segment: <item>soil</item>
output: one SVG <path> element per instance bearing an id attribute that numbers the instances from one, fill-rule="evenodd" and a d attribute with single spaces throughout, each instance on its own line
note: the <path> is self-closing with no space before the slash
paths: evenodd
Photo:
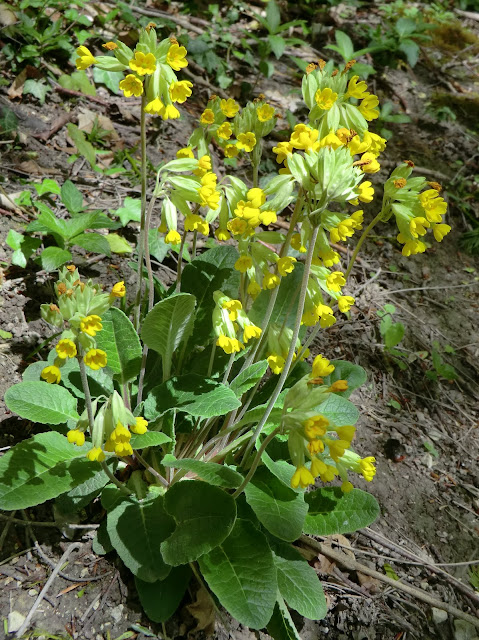
<path id="1" fill-rule="evenodd" d="M 355 444 L 359 454 L 376 456 L 378 470 L 373 482 L 356 483 L 379 499 L 381 515 L 371 528 L 336 540 L 337 546 L 347 545 L 358 561 L 384 574 L 390 569 L 402 582 L 411 584 L 475 617 L 479 611 L 479 596 L 467 578 L 474 561 L 478 562 L 479 471 L 477 467 L 479 414 L 479 258 L 460 251 L 460 235 L 470 228 L 468 218 L 479 218 L 479 205 L 470 189 L 478 172 L 478 126 L 457 97 L 475 98 L 477 59 L 458 55 L 455 49 L 434 46 L 434 41 L 425 48 L 417 66 L 384 67 L 375 75 L 375 90 L 382 101 L 390 100 L 412 120 L 407 124 L 382 123 L 394 133 L 382 158 L 382 173 L 372 179 L 379 184 L 399 160 L 412 159 L 418 167 L 418 174 L 443 183 L 450 206 L 449 219 L 453 232 L 422 255 L 404 258 L 396 242 L 392 225 L 384 225 L 368 240 L 354 269 L 348 291 L 357 299 L 351 315 L 320 335 L 311 352 L 356 362 L 368 370 L 368 382 L 352 396 L 361 413 Z M 27 637 L 105 639 L 163 637 L 164 629 L 150 622 L 141 610 L 132 580 L 113 552 L 99 558 L 92 550 L 93 531 L 84 529 L 33 527 L 2 521 L 0 533 L 0 615 L 10 624 L 26 616 L 60 557 L 73 540 L 79 542 L 61 576 L 55 578 L 32 621 Z M 117 148 L 137 149 L 139 138 L 138 105 L 132 100 L 125 104 L 102 87 L 97 92 L 108 106 L 50 91 L 44 106 L 31 96 L 10 100 L 3 86 L 0 104 L 8 106 L 19 117 L 19 138 L 15 145 L 3 145 L 1 186 L 7 194 L 16 193 L 47 177 L 75 181 L 90 209 L 117 210 L 126 196 L 139 197 L 138 185 L 123 177 L 108 177 L 91 171 L 81 158 L 68 165 L 73 150 L 65 126 L 44 141 L 34 135 L 49 130 L 57 118 L 69 110 L 74 122 L 83 108 L 109 117 L 118 135 Z M 292 613 L 302 639 L 366 640 L 475 638 L 477 630 L 403 592 L 357 572 L 347 572 L 321 556 L 314 562 L 329 601 L 327 618 L 319 622 L 304 620 Z M 0 300 L 1 328 L 13 336 L 0 342 L 0 396 L 20 378 L 26 366 L 46 353 L 51 332 L 39 316 L 40 303 L 51 300 L 53 276 L 31 262 L 25 270 L 11 265 L 11 250 L 5 243 L 0 250 L 2 288 Z M 153 165 L 173 156 L 177 148 L 184 146 L 208 97 L 201 89 L 180 122 L 149 123 L 149 152 Z M 212 624 L 211 610 L 201 591 L 188 592 L 177 615 L 165 625 L 168 637 L 202 639 Z M 259 78 L 254 88 L 284 112 L 298 110 L 298 77 L 292 66 L 281 62 L 272 79 Z M 135 279 L 126 257 L 102 258 L 79 251 L 73 257 L 81 272 L 107 285 L 122 279 L 131 284 Z M 43 429 L 11 415 L 2 402 L 0 406 L 0 451 Z M 378 315 L 387 303 L 395 306 L 393 320 L 403 324 L 406 331 L 395 356 L 385 348 Z M 214 634 L 217 639 L 269 639 L 267 633 L 249 631 L 224 614 L 217 619 Z M 0 236 L 4 242 L 9 229 L 24 230 L 29 214 L 1 200 Z M 439 86 L 449 97 L 456 120 L 444 121 L 431 109 Z M 56 516 L 53 503 L 13 516 L 51 522 Z M 158 277 L 168 284 L 175 255 L 155 265 Z M 460 15 L 462 27 L 479 37 L 477 14 L 473 20 Z M 341 29 L 352 32 L 353 22 L 344 22 L 331 7 L 330 19 Z M 101 511 L 80 514 L 79 522 L 100 522 Z M 314 60 L 319 52 L 305 47 L 294 54 Z M 122 233 L 133 242 L 139 229 L 132 223 Z M 374 216 L 374 204 L 365 206 L 366 216 Z M 446 378 L 437 362 L 450 366 Z M 442 567 L 443 573 L 430 571 L 430 564 Z M 364 12 L 354 19 L 366 22 Z"/>

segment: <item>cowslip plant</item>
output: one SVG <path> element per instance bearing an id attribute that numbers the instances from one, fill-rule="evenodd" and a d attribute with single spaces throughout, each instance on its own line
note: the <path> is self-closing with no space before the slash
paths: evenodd
<path id="1" fill-rule="evenodd" d="M 347 315 L 355 299 L 344 289 L 357 253 L 375 224 L 395 218 L 404 256 L 425 251 L 424 237 L 429 227 L 439 242 L 450 229 L 443 221 L 446 205 L 436 184 L 411 176 L 412 162 L 401 163 L 385 183 L 381 209 L 362 232 L 345 272 L 335 245 L 362 229 L 364 212 L 355 206 L 373 201 L 374 189 L 368 177 L 380 170 L 378 158 L 387 141 L 369 131 L 369 123 L 379 116 L 378 99 L 357 76 L 348 77 L 350 63 L 340 72 L 322 63 L 309 65 L 303 81 L 303 95 L 310 117 L 273 148 L 280 171 L 260 184 L 258 170 L 265 138 L 276 125 L 276 110 L 261 97 L 242 108 L 232 99 L 211 98 L 185 148 L 159 169 L 151 201 L 146 201 L 146 113 L 168 118 L 180 115 L 173 102 L 183 103 L 191 92 L 191 82 L 178 81 L 174 73 L 187 65 L 186 50 L 174 40 L 157 41 L 153 27 L 146 28 L 134 52 L 121 43 L 106 43 L 114 56 L 95 56 L 85 47 L 78 48 L 80 69 L 94 64 L 127 73 L 120 85 L 126 96 L 142 96 L 142 195 L 137 280 L 131 311 L 126 306 L 126 289 L 120 281 L 108 293 L 81 275 L 73 265 L 61 268 L 53 300 L 42 306 L 42 317 L 61 334 L 47 361 L 34 363 L 25 370 L 23 381 L 7 390 L 6 403 L 12 412 L 53 429 L 16 445 L 0 459 L 0 509 L 24 509 L 54 498 L 64 512 L 78 510 L 100 495 L 105 514 L 93 547 L 98 553 L 115 550 L 134 575 L 141 603 L 150 619 L 163 623 L 175 612 L 192 577 L 208 587 L 228 612 L 250 628 L 265 628 L 275 637 L 298 637 L 288 607 L 313 620 L 326 616 L 326 601 L 317 575 L 293 545 L 302 534 L 321 535 L 351 532 L 372 522 L 380 512 L 374 497 L 352 485 L 357 475 L 371 482 L 375 474 L 375 458 L 357 453 L 352 446 L 359 413 L 348 396 L 367 379 L 361 366 L 317 355 L 310 365 L 308 347 L 320 331 L 336 324 L 338 312 Z M 162 204 L 158 232 L 165 242 L 180 246 L 176 278 L 170 288 L 156 289 L 149 256 L 152 214 L 157 202 Z M 251 183 L 230 174 L 221 179 L 210 150 L 214 144 L 221 154 L 251 166 Z M 269 228 L 290 204 L 293 209 L 286 234 Z M 197 255 L 198 234 L 210 237 L 213 227 L 217 245 Z M 183 250 L 188 246 L 192 261 L 183 266 Z"/>

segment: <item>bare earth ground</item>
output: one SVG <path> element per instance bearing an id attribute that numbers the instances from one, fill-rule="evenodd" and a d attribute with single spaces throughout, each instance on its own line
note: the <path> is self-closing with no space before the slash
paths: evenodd
<path id="1" fill-rule="evenodd" d="M 393 226 L 381 227 L 367 243 L 348 287 L 357 300 L 350 316 L 321 334 L 311 353 L 358 362 L 368 371 L 368 382 L 352 397 L 362 413 L 355 446 L 360 454 L 376 456 L 379 470 L 373 482 L 361 485 L 378 498 L 382 515 L 370 529 L 335 541 L 340 546 L 349 546 L 358 561 L 383 573 L 387 562 L 403 583 L 409 583 L 473 616 L 479 611 L 479 600 L 469 583 L 467 561 L 478 560 L 479 473 L 477 468 L 479 412 L 479 260 L 459 251 L 458 237 L 467 227 L 460 209 L 451 205 L 449 221 L 455 230 L 440 244 L 435 244 L 426 254 L 404 259 L 395 243 Z M 112 552 L 102 559 L 91 551 L 92 531 L 34 527 L 2 522 L 0 532 L 0 612 L 2 619 L 26 615 L 71 540 L 80 542 L 62 576 L 56 577 L 30 626 L 43 638 L 55 636 L 91 639 L 162 637 L 162 628 L 149 622 L 141 611 L 132 580 Z M 446 82 L 440 69 L 445 60 L 440 52 L 428 51 L 429 63 L 419 63 L 415 69 L 387 69 L 376 77 L 378 95 L 398 103 L 411 115 L 412 123 L 396 127 L 383 159 L 383 178 L 399 160 L 410 159 L 444 185 L 449 196 L 459 193 L 460 180 L 478 173 L 477 128 L 471 131 L 470 112 L 458 107 L 456 122 L 438 122 L 425 111 L 438 82 L 450 92 L 458 85 L 453 72 L 466 93 L 474 88 L 467 67 L 451 68 Z M 446 615 L 400 591 L 357 572 L 348 572 L 321 556 L 313 562 L 323 582 L 330 608 L 325 621 L 312 622 L 295 617 L 302 639 L 365 640 L 474 638 L 477 634 Z M 77 184 L 90 208 L 117 209 L 125 196 L 138 197 L 138 187 L 120 179 L 105 178 L 88 170 L 82 160 L 67 165 L 71 144 L 63 127 L 44 144 L 32 135 L 49 129 L 66 108 L 76 117 L 82 107 L 109 115 L 126 148 L 138 143 L 139 129 L 134 103 L 128 102 L 129 115 L 117 108 L 121 99 L 98 93 L 112 104 L 109 109 L 90 101 L 63 98 L 52 92 L 43 108 L 30 95 L 20 104 L 0 95 L 1 104 L 9 104 L 20 119 L 21 149 L 7 150 L 0 161 L 6 193 L 18 192 L 26 181 L 52 177 L 61 182 L 69 177 Z M 51 299 L 53 276 L 35 269 L 5 268 L 0 299 L 1 328 L 14 336 L 0 344 L 0 393 L 20 380 L 23 369 L 38 357 L 34 352 L 50 333 L 39 317 L 39 305 Z M 199 591 L 188 593 L 178 614 L 165 626 L 169 637 L 202 639 L 211 625 L 211 607 Z M 184 145 L 204 104 L 189 105 L 185 121 L 150 126 L 150 151 L 152 163 L 173 157 L 176 149 Z M 81 272 L 107 284 L 124 277 L 128 285 L 134 278 L 125 258 L 98 260 L 85 253 L 74 255 Z M 376 311 L 389 302 L 396 306 L 395 320 L 405 324 L 405 336 L 401 344 L 403 369 L 385 352 Z M 256 88 L 281 109 L 296 109 L 298 83 L 290 67 L 282 66 L 279 74 Z M 1 404 L 0 447 L 4 450 L 35 432 L 37 427 L 10 415 Z M 270 638 L 265 633 L 248 631 L 226 616 L 216 622 L 215 638 Z M 457 371 L 457 380 L 431 380 L 425 373 L 434 370 L 431 357 L 433 348 Z M 2 209 L 0 236 L 3 241 L 10 228 L 21 229 L 25 222 L 21 211 Z M 28 518 L 47 521 L 57 517 L 51 504 L 29 512 Z M 98 522 L 102 513 L 97 505 L 81 521 Z M 10 250 L 5 244 L 0 251 L 0 260 L 9 265 Z M 439 563 L 446 574 L 434 573 L 427 565 Z M 158 264 L 158 275 L 166 281 L 170 274 Z M 136 227 L 130 224 L 126 236 L 133 240 Z M 460 580 L 465 588 L 462 592 L 453 579 Z M 467 24 L 477 32 L 478 21 Z M 365 213 L 374 215 L 374 202 Z"/>

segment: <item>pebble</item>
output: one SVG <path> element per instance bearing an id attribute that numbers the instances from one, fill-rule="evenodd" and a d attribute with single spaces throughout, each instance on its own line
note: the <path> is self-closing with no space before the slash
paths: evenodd
<path id="1" fill-rule="evenodd" d="M 446 611 L 433 607 L 432 608 L 432 618 L 435 624 L 440 624 L 446 622 L 448 618 L 448 615 Z"/>
<path id="2" fill-rule="evenodd" d="M 110 610 L 110 614 L 111 616 L 117 623 L 121 621 L 123 617 L 123 611 L 124 605 L 120 604 Z"/>
<path id="3" fill-rule="evenodd" d="M 35 589 L 33 588 L 28 591 L 28 595 L 32 597 L 38 595 L 38 591 Z"/>
<path id="4" fill-rule="evenodd" d="M 23 624 L 25 620 L 25 616 L 20 613 L 16 611 L 12 611 L 12 612 L 8 614 L 7 622 L 8 624 L 8 633 L 13 633 L 19 630 Z"/>

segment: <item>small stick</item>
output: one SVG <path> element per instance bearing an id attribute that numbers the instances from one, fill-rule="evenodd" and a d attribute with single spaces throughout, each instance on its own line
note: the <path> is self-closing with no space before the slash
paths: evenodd
<path id="1" fill-rule="evenodd" d="M 107 107 L 111 105 L 104 100 L 95 96 L 85 94 L 81 92 L 74 90 L 64 88 L 59 85 L 55 85 L 55 90 L 60 93 L 71 96 L 83 98 L 88 100 L 102 105 Z"/>
<path id="2" fill-rule="evenodd" d="M 300 539 L 302 543 L 340 564 L 347 569 L 352 571 L 356 571 L 372 577 L 384 583 L 397 590 L 402 591 L 428 604 L 433 607 L 443 610 L 455 617 L 467 621 L 475 627 L 479 629 L 479 619 L 470 615 L 451 605 L 433 597 L 421 589 L 405 584 L 393 579 L 358 562 L 354 559 L 340 552 L 334 551 L 330 547 L 315 540 L 303 534 Z"/>
<path id="3" fill-rule="evenodd" d="M 54 527 L 58 528 L 65 527 L 76 529 L 96 529 L 101 525 L 97 524 L 70 524 L 66 525 L 65 523 L 49 522 L 36 521 L 32 520 L 27 521 L 2 514 L 0 514 L 0 519 L 5 521 L 26 526 L 33 525 L 31 526 L 50 527 Z"/>
<path id="4" fill-rule="evenodd" d="M 76 541 L 70 545 L 64 552 L 52 573 L 45 584 L 19 630 L 14 634 L 18 637 L 22 636 L 25 632 L 30 624 L 32 618 L 45 596 L 61 569 L 65 562 L 73 551 L 80 549 L 82 545 Z"/>
<path id="5" fill-rule="evenodd" d="M 37 134 L 33 134 L 33 138 L 34 137 L 45 142 L 65 125 L 69 122 L 73 115 L 72 113 L 64 113 L 55 120 L 50 129 L 44 131 Z"/>

